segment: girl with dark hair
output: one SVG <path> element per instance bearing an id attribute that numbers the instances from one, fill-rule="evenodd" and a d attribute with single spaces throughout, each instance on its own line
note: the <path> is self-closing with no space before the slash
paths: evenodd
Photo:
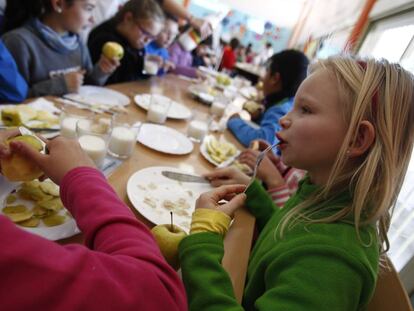
<path id="1" fill-rule="evenodd" d="M 123 46 L 125 53 L 120 65 L 107 81 L 108 84 L 125 82 L 143 79 L 145 76 L 143 72 L 145 55 L 145 46 L 157 36 L 163 28 L 165 19 L 164 14 L 156 0 L 130 0 L 122 7 L 114 17 L 93 29 L 89 36 L 88 45 L 93 61 L 99 58 L 103 45 L 108 41 L 114 41 Z"/>
<path id="2" fill-rule="evenodd" d="M 60 96 L 66 93 L 76 92 L 83 83 L 102 85 L 119 64 L 115 59 L 111 60 L 101 55 L 93 67 L 87 48 L 78 35 L 82 29 L 92 22 L 91 14 L 95 4 L 96 0 L 8 0 L 5 13 L 5 28 L 8 32 L 3 37 L 4 43 L 14 58 L 21 73 L 30 86 L 29 97 L 48 95 Z"/>
<path id="3" fill-rule="evenodd" d="M 260 126 L 256 127 L 241 119 L 238 114 L 232 115 L 226 125 L 233 134 L 246 148 L 253 140 L 260 139 L 266 140 L 268 143 L 272 144 L 276 142 L 275 132 L 280 131 L 279 119 L 285 115 L 292 107 L 295 94 L 301 82 L 305 79 L 309 62 L 306 56 L 301 52 L 294 50 L 285 50 L 272 56 L 269 60 L 269 64 L 263 82 L 263 92 L 265 97 L 263 101 L 264 112 L 258 122 Z"/>

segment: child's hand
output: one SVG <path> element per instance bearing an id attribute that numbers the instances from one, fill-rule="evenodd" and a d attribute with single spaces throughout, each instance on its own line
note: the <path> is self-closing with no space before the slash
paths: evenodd
<path id="1" fill-rule="evenodd" d="M 109 75 L 110 74 L 111 74 L 119 67 L 120 63 L 120 61 L 116 58 L 110 59 L 103 55 L 101 55 L 100 60 L 99 58 L 98 64 L 102 72 Z"/>
<path id="2" fill-rule="evenodd" d="M 276 166 L 273 159 L 269 158 L 269 152 L 263 159 L 259 166 L 257 170 L 257 178 L 261 180 L 266 184 L 269 189 L 279 187 L 285 184 L 284 180 Z M 247 149 L 241 153 L 238 159 L 239 162 L 248 165 L 253 170 L 256 163 L 256 160 L 260 152 L 256 150 Z"/>
<path id="3" fill-rule="evenodd" d="M 17 129 L 14 129 L 10 130 L 6 130 L 0 131 L 0 158 L 5 158 L 9 156 L 10 154 L 10 150 L 6 145 L 5 143 L 7 139 L 13 137 L 18 136 L 20 135 L 20 131 Z"/>
<path id="4" fill-rule="evenodd" d="M 86 72 L 85 70 L 78 70 L 80 71 L 71 72 L 64 75 L 64 77 L 68 91 L 68 92 L 73 93 L 77 93 L 79 89 L 83 84 L 84 78 L 84 76 Z"/>
<path id="5" fill-rule="evenodd" d="M 213 187 L 218 187 L 224 185 L 229 185 L 240 184 L 247 185 L 251 178 L 238 169 L 234 167 L 227 167 L 225 168 L 217 169 L 211 172 L 204 175 L 204 177 L 208 179 Z"/>
<path id="6" fill-rule="evenodd" d="M 165 61 L 164 68 L 165 71 L 168 72 L 174 70 L 176 67 L 174 63 L 170 61 Z"/>
<path id="7" fill-rule="evenodd" d="M 49 151 L 49 154 L 44 154 L 40 153 L 26 145 L 20 142 L 11 142 L 10 146 L 14 152 L 17 152 L 25 156 L 35 162 L 42 171 L 52 180 L 57 184 L 59 184 L 65 175 L 71 170 L 77 167 L 95 167 L 93 162 L 81 148 L 79 144 L 76 140 L 58 137 L 52 140 L 46 141 L 47 147 Z"/>
<path id="8" fill-rule="evenodd" d="M 243 192 L 247 186 L 244 185 L 229 185 L 225 186 L 222 186 L 209 192 L 204 193 L 197 199 L 196 204 L 196 208 L 202 208 L 218 210 L 232 217 L 235 211 L 236 210 L 244 205 L 244 203 L 246 196 Z M 223 200 L 230 201 L 224 204 L 220 204 L 218 203 Z"/>

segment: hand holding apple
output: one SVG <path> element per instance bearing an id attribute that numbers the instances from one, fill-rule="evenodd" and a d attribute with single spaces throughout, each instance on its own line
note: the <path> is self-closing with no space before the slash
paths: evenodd
<path id="1" fill-rule="evenodd" d="M 110 41 L 105 43 L 102 49 L 102 54 L 110 60 L 115 59 L 119 61 L 123 58 L 124 54 L 124 50 L 122 46 L 119 43 Z"/>
<path id="2" fill-rule="evenodd" d="M 35 162 L 19 153 L 14 152 L 14 150 L 7 148 L 7 153 L 6 151 L 2 152 L 2 156 L 0 161 L 1 165 L 2 174 L 10 181 L 30 181 L 39 177 L 43 174 L 42 171 Z M 17 136 L 7 139 L 5 143 L 8 148 L 11 142 L 19 142 L 23 144 L 28 148 L 35 152 L 39 153 L 43 148 L 41 143 L 35 138 L 29 135 L 24 135 L 20 136 Z"/>

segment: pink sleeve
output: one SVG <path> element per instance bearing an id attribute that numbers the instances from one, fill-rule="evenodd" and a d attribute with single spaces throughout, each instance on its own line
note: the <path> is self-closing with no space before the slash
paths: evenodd
<path id="1" fill-rule="evenodd" d="M 284 205 L 290 197 L 290 192 L 288 186 L 285 184 L 281 186 L 276 188 L 270 189 L 268 189 L 268 192 L 276 206 L 280 208 L 284 206 Z"/>
<path id="2" fill-rule="evenodd" d="M 155 242 L 146 226 L 137 220 L 131 211 L 117 196 L 100 172 L 91 168 L 77 168 L 68 173 L 61 184 L 61 194 L 62 200 L 76 220 L 86 239 L 86 246 L 77 244 L 62 246 L 26 232 L 20 229 L 4 217 L 0 215 L 0 243 L 2 247 L 0 259 L 0 273 L 3 285 L 11 290 L 0 290 L 0 299 L 3 310 L 28 310 L 34 308 L 41 310 L 187 310 L 185 293 L 181 282 L 175 271 L 165 262 Z"/>

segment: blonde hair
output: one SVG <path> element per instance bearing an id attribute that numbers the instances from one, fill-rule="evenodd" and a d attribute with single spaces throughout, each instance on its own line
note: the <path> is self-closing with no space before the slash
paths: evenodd
<path id="1" fill-rule="evenodd" d="M 341 101 L 341 106 L 344 120 L 349 127 L 332 169 L 326 185 L 309 198 L 289 211 L 282 220 L 278 229 L 281 237 L 284 231 L 299 221 L 310 223 L 330 223 L 340 221 L 346 222 L 353 214 L 353 221 L 360 239 L 359 227 L 363 225 L 372 224 L 376 225 L 381 251 L 386 252 L 389 248 L 387 233 L 389 227 L 391 214 L 404 179 L 412 151 L 414 135 L 414 101 L 413 96 L 414 80 L 413 76 L 399 65 L 390 63 L 385 60 L 360 60 L 350 57 L 342 57 L 338 56 L 319 61 L 310 67 L 310 73 L 323 69 L 328 70 L 336 80 Z M 351 163 L 347 158 L 347 150 L 357 138 L 359 124 L 364 120 L 369 120 L 375 128 L 375 139 L 368 151 L 355 162 Z M 328 201 L 348 188 L 353 199 L 351 204 L 342 208 L 334 214 L 328 217 L 319 218 L 313 217 L 319 210 L 312 208 L 315 204 Z"/>

